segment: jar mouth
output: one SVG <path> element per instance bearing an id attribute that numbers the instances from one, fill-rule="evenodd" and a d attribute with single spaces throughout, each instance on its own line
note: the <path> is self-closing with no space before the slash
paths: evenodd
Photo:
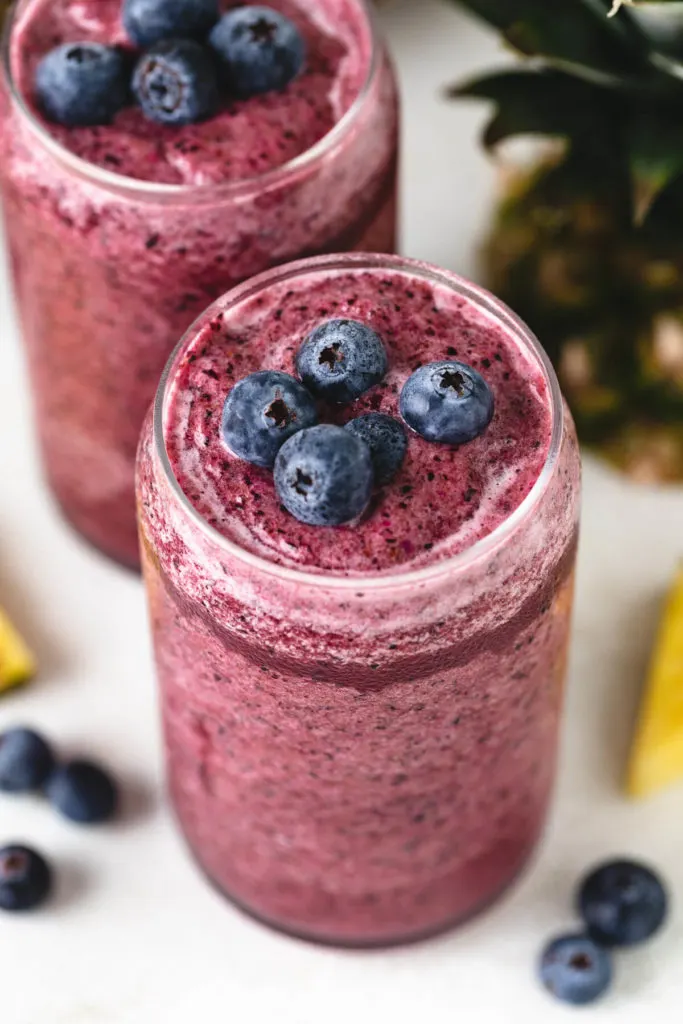
<path id="1" fill-rule="evenodd" d="M 56 159 L 71 172 L 88 181 L 119 194 L 128 194 L 141 201 L 160 202 L 215 202 L 218 197 L 232 198 L 246 196 L 287 182 L 308 172 L 334 152 L 350 132 L 365 107 L 381 67 L 382 49 L 376 15 L 368 0 L 354 0 L 367 23 L 370 46 L 367 74 L 353 102 L 331 129 L 312 146 L 287 162 L 259 175 L 206 185 L 168 184 L 148 181 L 123 175 L 98 166 L 73 153 L 53 137 L 42 122 L 33 112 L 18 87 L 12 70 L 11 37 L 22 6 L 22 0 L 17 0 L 7 13 L 2 35 L 0 64 L 12 102 L 37 141 Z"/>
<path id="2" fill-rule="evenodd" d="M 425 584 L 437 578 L 463 570 L 494 551 L 511 538 L 535 511 L 547 490 L 555 470 L 564 437 L 563 401 L 558 380 L 549 358 L 533 333 L 506 305 L 486 290 L 467 281 L 458 275 L 418 260 L 381 254 L 349 254 L 309 258 L 267 271 L 241 284 L 211 305 L 186 332 L 169 359 L 160 380 L 153 408 L 154 450 L 172 495 L 192 523 L 216 548 L 218 552 L 238 560 L 255 571 L 291 583 L 342 591 L 354 590 L 377 591 Z M 243 548 L 210 525 L 190 502 L 174 473 L 166 444 L 165 419 L 177 364 L 204 324 L 219 313 L 253 297 L 263 289 L 320 272 L 339 271 L 360 272 L 373 270 L 400 273 L 444 286 L 471 302 L 474 307 L 491 317 L 517 340 L 522 348 L 535 359 L 544 376 L 550 400 L 552 424 L 550 444 L 545 462 L 529 493 L 517 508 L 491 532 L 464 550 L 425 567 L 385 573 L 363 573 L 346 576 L 282 566 Z"/>

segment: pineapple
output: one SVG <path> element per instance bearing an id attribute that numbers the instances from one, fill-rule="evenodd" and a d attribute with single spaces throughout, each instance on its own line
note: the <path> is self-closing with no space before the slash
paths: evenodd
<path id="1" fill-rule="evenodd" d="M 636 797 L 645 797 L 671 784 L 683 782 L 683 569 L 681 569 L 673 586 L 662 621 L 642 701 L 642 705 L 631 751 L 626 781 L 627 794 Z"/>
<path id="2" fill-rule="evenodd" d="M 0 607 L 0 693 L 26 682 L 35 674 L 36 666 L 34 657 L 23 640 Z"/>
<path id="3" fill-rule="evenodd" d="M 534 135 L 555 141 L 531 166 L 505 179 L 504 192 L 483 256 L 489 285 L 533 327 L 554 362 L 583 441 L 641 482 L 683 481 L 683 2 L 642 0 L 454 0 L 501 32 L 506 44 L 528 61 L 517 69 L 507 69 L 450 89 L 451 96 L 480 98 L 494 102 L 496 110 L 484 133 L 484 145 L 491 150 L 515 135 Z"/>

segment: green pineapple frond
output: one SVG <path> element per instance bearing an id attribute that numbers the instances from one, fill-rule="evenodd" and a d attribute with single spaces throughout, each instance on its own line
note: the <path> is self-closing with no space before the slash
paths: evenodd
<path id="1" fill-rule="evenodd" d="M 683 107 L 681 111 L 681 120 L 667 111 L 648 106 L 633 111 L 628 126 L 627 150 L 629 159 L 629 168 L 633 182 L 634 216 L 637 225 L 645 222 L 656 201 L 665 195 L 668 189 L 679 189 L 683 175 Z"/>
<path id="2" fill-rule="evenodd" d="M 516 70 L 494 73 L 449 89 L 450 98 L 479 98 L 494 102 L 496 111 L 484 131 L 483 142 L 489 150 L 511 136 L 529 134 L 563 138 L 587 160 L 608 162 L 614 174 L 623 177 L 632 193 L 633 224 L 644 225 L 663 199 L 683 192 L 683 49 L 679 66 L 667 58 L 657 59 L 652 42 L 633 19 L 630 3 L 616 8 L 611 0 L 463 0 L 459 4 L 502 32 L 504 39 L 525 56 L 534 56 L 534 62 Z M 661 9 L 667 3 L 660 1 L 635 6 Z"/>
<path id="3" fill-rule="evenodd" d="M 636 8 L 659 7 L 663 8 L 670 4 L 679 0 L 612 0 L 612 7 L 607 16 L 611 18 L 615 16 L 625 7 Z"/>
<path id="4" fill-rule="evenodd" d="M 570 65 L 576 73 L 588 77 L 597 76 L 620 80 L 650 76 L 652 72 L 646 40 L 632 20 L 624 18 L 607 20 L 612 0 L 455 0 L 462 6 L 500 32 L 508 45 L 525 57 L 540 57 L 559 65 Z"/>
<path id="5" fill-rule="evenodd" d="M 607 108 L 612 106 L 614 119 L 618 117 L 618 107 L 614 99 L 593 84 L 562 71 L 550 68 L 524 68 L 498 72 L 451 88 L 447 94 L 452 98 L 474 98 L 490 100 L 496 105 L 496 112 L 485 129 L 483 136 L 484 145 L 490 149 L 511 136 L 530 134 L 568 138 L 574 141 L 582 139 L 594 146 L 605 142 L 602 129 Z"/>

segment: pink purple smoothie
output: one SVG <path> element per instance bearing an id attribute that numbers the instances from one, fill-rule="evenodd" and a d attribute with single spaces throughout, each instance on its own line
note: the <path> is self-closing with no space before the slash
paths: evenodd
<path id="1" fill-rule="evenodd" d="M 199 863 L 219 888 L 250 912 L 288 931 L 325 941 L 365 945 L 404 941 L 448 927 L 491 901 L 526 864 L 542 829 L 553 782 L 571 601 L 579 486 L 579 456 L 570 418 L 543 495 L 509 536 L 459 567 L 447 560 L 500 526 L 532 489 L 550 454 L 552 405 L 547 377 L 537 358 L 510 328 L 457 291 L 398 261 L 371 270 L 365 261 L 347 260 L 348 270 L 316 268 L 265 286 L 241 303 L 217 305 L 176 359 L 166 388 L 163 421 L 170 465 L 195 515 L 182 504 L 155 451 L 151 420 L 144 429 L 139 458 L 140 527 L 162 701 L 169 783 L 178 820 Z M 268 474 L 236 462 L 216 436 L 222 402 L 233 381 L 260 366 L 292 368 L 292 351 L 307 331 L 326 316 L 349 313 L 373 323 L 386 341 L 391 366 L 387 381 L 340 415 L 376 408 L 395 413 L 397 388 L 418 362 L 455 355 L 482 370 L 496 394 L 497 412 L 486 436 L 456 452 L 411 435 L 406 465 L 359 524 L 334 530 L 304 527 L 277 506 Z"/>
<path id="2" fill-rule="evenodd" d="M 8 83 L 0 91 L 0 181 L 16 297 L 31 370 L 38 430 L 48 480 L 67 517 L 85 537 L 121 562 L 137 565 L 138 552 L 134 513 L 134 463 L 139 430 L 166 359 L 190 323 L 225 290 L 259 271 L 305 254 L 354 250 L 392 251 L 395 244 L 396 210 L 397 100 L 393 74 L 382 48 L 373 56 L 373 35 L 362 0 L 273 0 L 272 6 L 292 15 L 308 39 L 309 59 L 305 71 L 284 92 L 226 105 L 215 117 L 201 124 L 172 128 L 147 122 L 137 109 L 125 110 L 110 127 L 68 129 L 45 123 L 35 107 L 32 75 L 37 59 L 53 45 L 73 38 L 123 43 L 119 0 L 20 0 L 9 43 L 14 95 Z M 316 146 L 330 130 L 339 127 L 334 145 L 320 153 Z"/>
<path id="3" fill-rule="evenodd" d="M 34 98 L 34 76 L 37 63 L 48 50 L 66 41 L 89 40 L 133 50 L 121 22 L 122 0 L 37 0 L 16 25 L 12 38 L 12 60 L 16 82 L 51 135 L 67 149 L 92 164 L 128 177 L 160 183 L 202 186 L 248 178 L 273 170 L 311 148 L 337 124 L 359 95 L 369 72 L 372 42 L 369 25 L 358 18 L 358 5 L 352 0 L 322 0 L 311 6 L 296 0 L 270 0 L 269 6 L 282 12 L 296 23 L 306 41 L 308 57 L 304 71 L 284 90 L 238 102 L 226 97 L 222 110 L 206 122 L 174 128 L 150 122 L 136 105 L 123 110 L 110 125 L 102 127 L 63 127 L 44 120 Z M 242 5 L 224 0 L 223 10 Z"/>
<path id="4" fill-rule="evenodd" d="M 292 284 L 287 282 L 218 316 L 205 326 L 188 349 L 176 377 L 167 426 L 167 447 L 178 482 L 203 517 L 225 536 L 258 555 L 285 565 L 336 573 L 361 573 L 427 565 L 463 550 L 491 532 L 514 511 L 532 489 L 547 458 L 552 426 L 547 385 L 539 366 L 510 342 L 502 327 L 449 289 L 396 274 L 388 277 L 380 270 L 363 274 L 341 272 Z M 407 457 L 399 476 L 379 494 L 360 522 L 340 529 L 304 526 L 280 507 L 270 473 L 235 458 L 225 446 L 219 431 L 223 402 L 234 382 L 259 369 L 276 369 L 295 374 L 294 361 L 298 349 L 309 331 L 330 317 L 355 318 L 372 326 L 381 336 L 388 352 L 389 370 L 384 382 L 351 405 L 323 410 L 321 419 L 342 423 L 368 410 L 398 416 L 398 396 L 405 381 L 420 364 L 456 358 L 480 370 L 494 393 L 497 412 L 486 435 L 460 448 L 431 444 L 410 431 Z"/>

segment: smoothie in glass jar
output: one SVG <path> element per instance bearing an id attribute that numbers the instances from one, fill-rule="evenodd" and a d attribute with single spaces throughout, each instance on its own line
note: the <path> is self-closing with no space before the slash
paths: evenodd
<path id="1" fill-rule="evenodd" d="M 15 294 L 30 367 L 38 434 L 49 484 L 68 519 L 89 540 L 117 560 L 134 566 L 138 561 L 134 511 L 134 460 L 140 426 L 172 347 L 196 316 L 228 288 L 262 270 L 304 254 L 352 250 L 393 251 L 395 246 L 397 106 L 394 78 L 364 0 L 270 0 L 269 7 L 296 25 L 306 56 L 300 72 L 285 87 L 238 99 L 223 78 L 214 112 L 195 123 L 172 125 L 151 120 L 132 99 L 105 124 L 72 126 L 51 120 L 37 91 L 36 72 L 45 56 L 60 44 L 98 43 L 117 48 L 133 66 L 140 57 L 122 22 L 122 0 L 20 0 L 5 29 L 4 83 L 0 89 L 0 178 Z M 225 13 L 238 5 L 223 2 L 215 10 Z"/>
<path id="2" fill-rule="evenodd" d="M 143 429 L 138 466 L 139 520 L 164 724 L 170 793 L 180 826 L 199 864 L 216 886 L 238 905 L 280 929 L 319 941 L 361 946 L 407 941 L 450 927 L 491 902 L 524 867 L 541 834 L 554 779 L 571 608 L 580 487 L 579 459 L 574 430 L 546 356 L 529 331 L 495 298 L 451 274 L 401 257 L 325 256 L 264 274 L 220 299 L 189 330 L 166 369 L 154 410 Z M 406 448 L 386 483 L 378 480 L 357 518 L 338 526 L 307 524 L 288 511 L 277 476 L 286 451 L 313 427 L 295 434 L 280 450 L 273 470 L 243 461 L 226 442 L 226 401 L 241 380 L 264 370 L 299 375 L 301 345 L 322 325 L 339 318 L 371 327 L 385 349 L 387 365 L 353 402 L 313 398 L 318 422 L 339 425 L 378 412 L 401 424 L 400 397 L 407 380 L 430 363 L 463 364 L 480 375 L 495 404 L 491 424 L 467 444 L 440 444 L 403 424 Z M 278 402 L 266 412 L 284 425 L 304 411 Z M 298 494 L 309 494 L 315 472 L 302 465 L 293 483 Z M 368 468 L 364 451 L 361 460 L 349 478 L 349 494 Z M 341 358 L 333 344 L 319 353 L 322 361 Z"/>

